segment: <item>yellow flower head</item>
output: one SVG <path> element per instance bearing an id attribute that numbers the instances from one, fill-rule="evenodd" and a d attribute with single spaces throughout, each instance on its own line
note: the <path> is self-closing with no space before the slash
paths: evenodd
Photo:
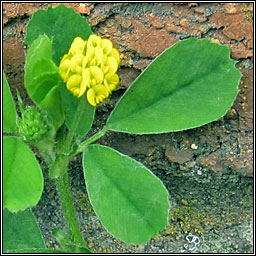
<path id="1" fill-rule="evenodd" d="M 83 96 L 86 92 L 87 101 L 93 106 L 95 106 L 107 98 L 116 87 L 119 82 L 119 77 L 116 73 L 120 63 L 120 55 L 117 49 L 113 47 L 112 42 L 108 39 L 103 39 L 99 36 L 95 35 L 90 35 L 87 41 L 77 36 L 72 43 L 68 53 L 64 55 L 59 65 L 60 75 L 63 80 L 66 84 L 68 90 L 72 92 L 74 96 L 79 97 Z"/>

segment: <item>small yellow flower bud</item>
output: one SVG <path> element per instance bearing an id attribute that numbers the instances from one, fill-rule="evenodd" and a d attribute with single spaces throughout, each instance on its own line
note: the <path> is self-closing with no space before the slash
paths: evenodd
<path id="1" fill-rule="evenodd" d="M 73 74 L 75 75 L 71 75 L 67 81 L 67 86 L 68 90 L 70 90 L 74 95 L 78 97 L 81 93 L 80 92 L 80 85 L 82 81 L 82 76 L 78 74 Z"/>
<path id="2" fill-rule="evenodd" d="M 86 45 L 86 41 L 85 41 L 80 37 L 76 37 L 72 43 L 70 48 L 69 53 L 71 53 L 73 55 L 78 54 L 82 54 L 84 53 L 84 49 Z"/>
<path id="3" fill-rule="evenodd" d="M 117 74 L 107 74 L 104 79 L 104 84 L 107 89 L 109 93 L 114 90 L 119 82 L 119 78 Z"/>
<path id="4" fill-rule="evenodd" d="M 110 67 L 109 68 L 108 73 L 112 73 L 112 74 L 116 72 L 118 68 L 118 64 L 115 58 L 113 57 L 108 57 L 106 62 L 106 66 Z"/>
<path id="5" fill-rule="evenodd" d="M 99 67 L 95 66 L 94 66 L 90 67 L 90 69 L 91 79 L 95 79 L 95 80 L 97 84 L 101 84 L 103 81 L 104 75 L 102 71 Z"/>
<path id="6" fill-rule="evenodd" d="M 89 89 L 87 93 L 87 99 L 89 103 L 93 106 L 95 106 L 101 102 L 106 98 L 110 95 L 109 94 L 106 88 L 103 84 L 98 84 L 94 86 L 95 87 Z"/>
<path id="7" fill-rule="evenodd" d="M 64 81 L 65 82 L 67 81 L 67 77 L 70 71 L 70 59 L 69 61 L 68 56 L 67 54 L 65 55 L 64 56 L 61 62 L 59 67 L 60 71 L 60 75 L 61 77 Z"/>
<path id="8" fill-rule="evenodd" d="M 70 62 L 70 67 L 72 72 L 75 73 L 81 73 L 82 71 L 82 67 L 83 55 L 81 54 L 77 54 L 73 56 Z"/>
<path id="9" fill-rule="evenodd" d="M 102 41 L 100 36 L 94 35 L 90 35 L 89 39 L 88 40 L 88 47 L 97 47 L 97 46 L 101 47 L 101 41 Z"/>
<path id="10" fill-rule="evenodd" d="M 102 63 L 103 55 L 103 49 L 99 47 L 96 47 L 95 49 L 95 53 L 96 65 L 100 65 L 101 61 Z"/>
<path id="11" fill-rule="evenodd" d="M 115 59 L 117 63 L 118 66 L 120 62 L 120 55 L 117 49 L 115 48 L 113 48 L 110 53 L 109 56 L 110 56 L 114 58 L 115 58 Z"/>
<path id="12" fill-rule="evenodd" d="M 113 45 L 111 41 L 107 39 L 102 39 L 102 45 L 103 51 L 105 55 L 109 55 L 113 47 Z"/>

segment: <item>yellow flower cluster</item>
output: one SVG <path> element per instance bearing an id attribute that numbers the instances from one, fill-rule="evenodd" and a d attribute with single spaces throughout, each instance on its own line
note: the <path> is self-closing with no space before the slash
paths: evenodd
<path id="1" fill-rule="evenodd" d="M 103 39 L 99 36 L 95 35 L 90 35 L 88 40 L 84 40 L 80 37 L 76 37 L 72 43 L 68 53 L 63 56 L 59 66 L 61 77 L 66 84 L 68 90 L 72 92 L 75 97 L 80 97 L 86 93 L 88 102 L 93 106 L 95 106 L 107 98 L 116 87 L 119 82 L 119 78 L 116 73 L 120 62 L 120 55 L 117 49 L 113 47 L 112 42 L 108 39 Z"/>

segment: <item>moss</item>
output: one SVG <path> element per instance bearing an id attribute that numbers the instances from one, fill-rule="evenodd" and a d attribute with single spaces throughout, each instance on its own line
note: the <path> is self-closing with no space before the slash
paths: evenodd
<path id="1" fill-rule="evenodd" d="M 79 205 L 80 208 L 87 214 L 95 214 L 90 202 L 89 198 L 88 197 L 87 193 L 79 192 L 80 193 L 76 193 L 72 192 L 74 193 L 73 197 L 75 205 Z"/>
<path id="2" fill-rule="evenodd" d="M 241 212 L 241 213 L 229 211 L 222 211 L 220 221 L 212 216 L 211 210 L 207 206 L 199 210 L 196 206 L 199 200 L 195 199 L 193 200 L 181 199 L 181 204 L 177 206 L 170 210 L 169 220 L 169 224 L 164 233 L 169 236 L 171 240 L 177 239 L 180 235 L 185 234 L 194 233 L 202 235 L 209 229 L 215 233 L 219 233 L 222 229 L 228 225 L 237 224 L 241 222 L 241 220 L 250 220 L 251 218 L 247 211 Z"/>
<path id="3" fill-rule="evenodd" d="M 253 204 L 253 198 L 251 197 L 243 197 L 240 202 L 240 205 L 244 207 L 244 208 L 251 207 Z"/>
<path id="4" fill-rule="evenodd" d="M 166 235 L 170 236 L 171 240 L 175 240 L 176 239 L 182 234 L 182 230 L 181 230 L 180 226 L 175 223 L 170 223 L 166 229 L 165 232 Z M 155 238 L 154 240 L 156 240 Z"/>
<path id="5" fill-rule="evenodd" d="M 182 204 L 188 206 L 188 201 L 184 199 L 182 199 L 181 202 Z"/>
<path id="6" fill-rule="evenodd" d="M 206 232 L 205 231 L 203 225 L 204 225 L 202 221 L 205 217 L 205 214 L 197 209 L 194 205 L 198 202 L 196 199 L 192 200 L 182 199 L 181 201 L 181 205 L 178 206 L 170 210 L 169 220 L 169 224 L 165 231 L 165 235 L 170 235 L 171 239 L 174 240 L 183 234 L 194 233 L 196 233 L 202 235 Z"/>

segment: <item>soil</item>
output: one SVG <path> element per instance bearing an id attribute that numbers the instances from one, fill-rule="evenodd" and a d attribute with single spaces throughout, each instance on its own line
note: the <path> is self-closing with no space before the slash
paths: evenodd
<path id="1" fill-rule="evenodd" d="M 198 128 L 181 132 L 152 135 L 131 135 L 120 133 L 109 132 L 96 143 L 107 145 L 141 162 L 163 181 L 170 194 L 171 209 L 168 227 L 157 236 L 152 238 L 147 244 L 136 246 L 123 243 L 106 232 L 97 218 L 88 201 L 82 173 L 80 155 L 71 162 L 69 174 L 77 212 L 85 240 L 92 252 L 137 253 L 253 253 L 253 127 L 253 3 L 195 3 L 64 3 L 86 17 L 94 32 L 112 40 L 121 53 L 120 81 L 119 90 L 113 93 L 110 99 L 98 106 L 94 123 L 89 135 L 93 134 L 104 125 L 106 120 L 116 103 L 134 80 L 151 62 L 156 56 L 176 42 L 188 37 L 207 38 L 230 47 L 231 57 L 237 61 L 236 65 L 243 74 L 239 87 L 240 91 L 232 107 L 225 116 L 216 121 Z M 3 67 L 15 98 L 17 88 L 21 91 L 21 95 L 27 104 L 32 104 L 25 91 L 23 83 L 26 47 L 23 43 L 27 23 L 32 14 L 39 9 L 46 9 L 49 5 L 54 6 L 59 4 L 33 3 L 3 3 Z M 37 219 L 48 247 L 59 247 L 51 233 L 52 228 L 65 226 L 54 184 L 48 177 L 47 171 L 44 167 L 45 187 L 40 203 L 32 209 Z"/>

